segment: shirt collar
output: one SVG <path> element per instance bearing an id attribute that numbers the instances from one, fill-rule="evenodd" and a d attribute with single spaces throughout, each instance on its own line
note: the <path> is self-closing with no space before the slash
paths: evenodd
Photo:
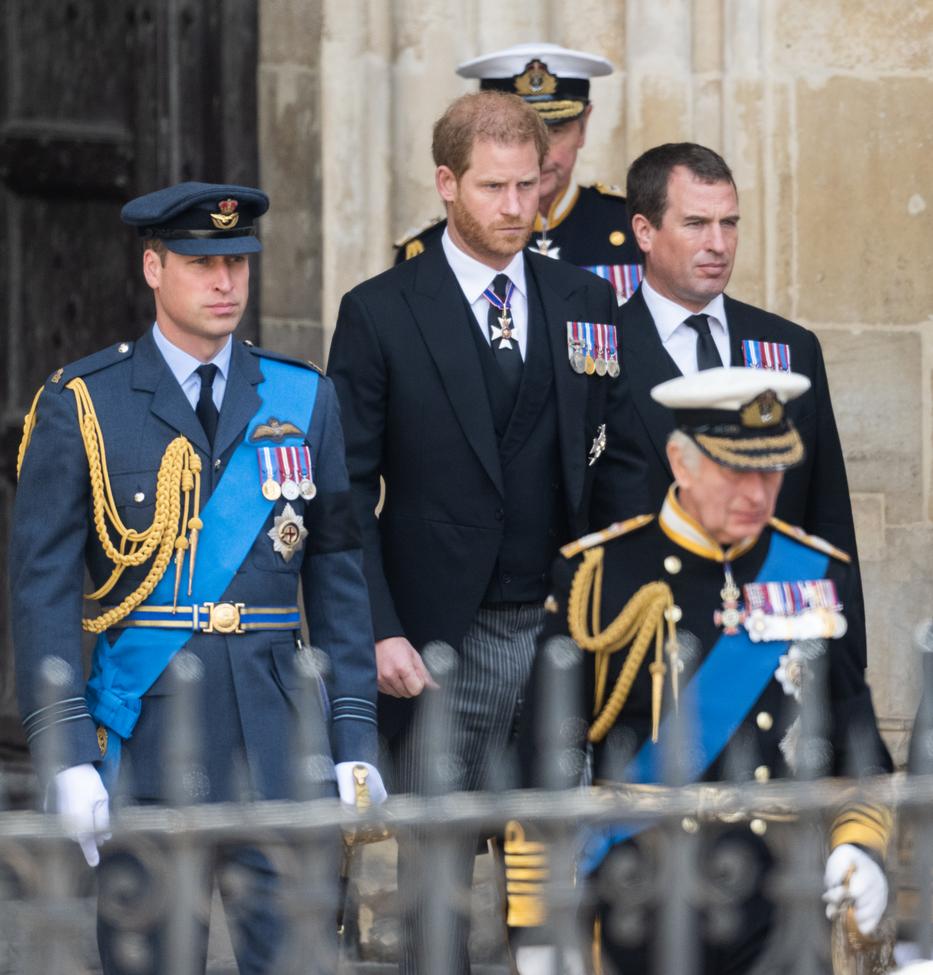
<path id="1" fill-rule="evenodd" d="M 745 539 L 725 549 L 703 529 L 701 525 L 686 512 L 679 502 L 675 485 L 671 485 L 659 516 L 659 525 L 666 535 L 676 544 L 698 556 L 718 562 L 730 562 L 750 550 L 757 541 L 757 536 Z"/>
<path id="2" fill-rule="evenodd" d="M 652 288 L 646 276 L 641 285 L 643 297 L 655 323 L 661 342 L 665 344 L 686 318 L 697 313 L 692 311 L 661 295 Z M 710 316 L 712 323 L 717 323 L 725 332 L 726 322 L 723 295 L 719 293 L 698 313 Z"/>
<path id="3" fill-rule="evenodd" d="M 516 253 L 506 268 L 500 272 L 493 269 L 467 254 L 452 241 L 446 227 L 442 236 L 442 244 L 446 258 L 469 304 L 473 305 L 482 295 L 485 289 L 490 286 L 496 274 L 503 273 L 507 275 L 517 291 L 523 296 L 527 295 L 526 287 L 524 258 L 522 250 Z"/>
<path id="4" fill-rule="evenodd" d="M 203 363 L 168 340 L 156 322 L 153 326 L 153 338 L 156 345 L 179 384 L 183 386 Z M 209 362 L 216 366 L 222 378 L 226 381 L 228 375 L 232 352 L 232 339 L 228 336 L 227 341 L 218 353 Z"/>

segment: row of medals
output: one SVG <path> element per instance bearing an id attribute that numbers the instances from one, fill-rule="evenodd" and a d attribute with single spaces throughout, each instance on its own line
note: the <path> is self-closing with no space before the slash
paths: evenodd
<path id="1" fill-rule="evenodd" d="M 289 478 L 284 479 L 281 483 L 273 478 L 269 478 L 263 482 L 261 490 L 263 495 L 267 500 L 275 501 L 282 497 L 290 501 L 295 500 L 300 497 L 306 500 L 311 500 L 316 496 L 317 490 L 316 486 L 311 479 L 304 477 L 299 481 Z"/>
<path id="2" fill-rule="evenodd" d="M 620 374 L 620 367 L 617 359 L 605 357 L 601 349 L 597 350 L 595 359 L 590 351 L 583 352 L 583 346 L 578 343 L 572 343 L 572 349 L 570 358 L 571 366 L 576 373 L 590 375 L 594 374 L 601 376 L 608 375 L 613 378 L 617 378 Z"/>

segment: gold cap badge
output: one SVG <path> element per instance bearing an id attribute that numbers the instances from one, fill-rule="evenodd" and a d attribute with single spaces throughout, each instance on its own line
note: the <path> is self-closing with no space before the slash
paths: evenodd
<path id="1" fill-rule="evenodd" d="M 776 426 L 782 422 L 784 414 L 784 408 L 774 391 L 770 390 L 765 390 L 742 408 L 740 412 L 740 419 L 743 426 L 747 428 L 764 428 Z"/>
<path id="2" fill-rule="evenodd" d="M 219 213 L 211 213 L 211 219 L 213 224 L 217 229 L 228 230 L 233 228 L 238 224 L 239 215 L 236 211 L 238 206 L 238 201 L 234 199 L 229 198 L 218 202 Z"/>
<path id="3" fill-rule="evenodd" d="M 515 92 L 522 96 L 549 95 L 554 94 L 557 88 L 557 78 L 548 71 L 546 66 L 540 60 L 532 60 L 526 67 L 525 72 L 515 78 Z"/>

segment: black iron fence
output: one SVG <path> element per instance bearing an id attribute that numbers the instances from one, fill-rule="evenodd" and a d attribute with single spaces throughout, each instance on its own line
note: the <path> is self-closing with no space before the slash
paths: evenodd
<path id="1" fill-rule="evenodd" d="M 698 943 L 733 935 L 757 868 L 740 845 L 709 843 L 724 832 L 754 835 L 772 860 L 765 891 L 775 910 L 764 949 L 747 970 L 754 973 L 884 972 L 892 970 L 895 940 L 913 941 L 925 958 L 933 955 L 933 774 L 878 776 L 860 781 L 822 778 L 805 761 L 796 779 L 677 784 L 677 761 L 671 764 L 668 784 L 514 790 L 505 774 L 494 790 L 470 794 L 447 791 L 448 770 L 457 764 L 441 692 L 425 708 L 425 732 L 437 747 L 436 775 L 430 796 L 392 796 L 384 805 L 356 812 L 322 795 L 331 774 L 319 694 L 320 657 L 302 652 L 308 688 L 294 739 L 282 745 L 295 751 L 295 801 L 274 802 L 244 801 L 197 805 L 199 771 L 194 712 L 200 670 L 197 660 L 182 652 L 172 664 L 177 680 L 176 713 L 165 771 L 167 805 L 133 804 L 131 783 L 122 777 L 113 795 L 106 871 L 90 872 L 56 816 L 37 811 L 5 811 L 0 820 L 0 974 L 94 972 L 94 901 L 123 971 L 147 972 L 153 965 L 151 929 L 165 929 L 160 970 L 182 975 L 203 970 L 204 928 L 210 918 L 210 876 L 215 874 L 228 919 L 245 918 L 261 907 L 276 917 L 277 973 L 301 975 L 364 970 L 367 962 L 391 963 L 391 941 L 374 954 L 360 935 L 359 911 L 403 914 L 415 892 L 404 890 L 375 905 L 360 897 L 364 843 L 388 837 L 418 837 L 431 921 L 425 952 L 431 972 L 444 975 L 449 926 L 455 915 L 471 910 L 450 869 L 463 836 L 502 835 L 506 823 L 517 821 L 547 849 L 547 881 L 540 886 L 548 921 L 532 941 L 548 948 L 544 964 L 555 974 L 589 965 L 588 912 L 598 899 L 602 921 L 622 941 L 654 936 L 661 947 L 651 970 L 686 975 L 698 971 Z M 892 894 L 886 919 L 871 941 L 852 940 L 843 921 L 828 925 L 821 900 L 829 823 L 841 805 L 855 801 L 881 806 L 895 813 L 896 837 L 887 865 Z M 578 869 L 582 838 L 622 824 L 636 825 L 640 842 L 613 859 L 594 882 L 585 882 Z M 585 766 L 585 756 L 568 755 L 552 728 L 560 726 L 560 688 L 554 687 L 547 725 L 539 731 L 544 769 L 551 761 L 555 785 Z M 501 950 L 490 959 L 507 972 L 504 882 L 496 920 Z M 437 647 L 427 657 L 438 678 L 457 661 L 454 654 Z M 54 660 L 47 669 L 50 691 L 68 679 Z M 239 853 L 245 849 L 263 860 L 262 882 Z M 671 755 L 690 747 L 692 730 L 684 723 Z M 44 755 L 43 781 L 56 766 L 54 740 Z"/>

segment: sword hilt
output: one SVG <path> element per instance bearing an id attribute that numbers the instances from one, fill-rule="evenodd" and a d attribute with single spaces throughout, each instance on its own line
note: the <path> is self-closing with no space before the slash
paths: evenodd
<path id="1" fill-rule="evenodd" d="M 367 767 L 361 764 L 357 764 L 352 767 L 352 772 L 354 783 L 354 802 L 355 808 L 359 811 L 363 811 L 370 808 L 372 804 L 368 781 L 369 771 Z"/>

